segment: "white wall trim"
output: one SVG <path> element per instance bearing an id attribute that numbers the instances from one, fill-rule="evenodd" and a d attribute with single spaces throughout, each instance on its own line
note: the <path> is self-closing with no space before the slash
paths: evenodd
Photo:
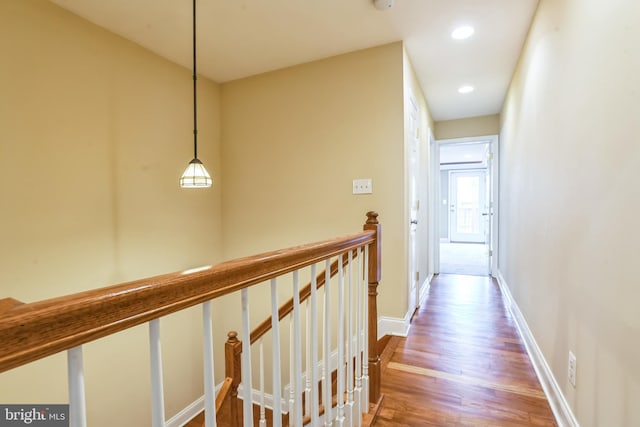
<path id="1" fill-rule="evenodd" d="M 553 412 L 559 427 L 580 427 L 555 378 L 530 329 L 522 313 L 513 298 L 509 288 L 500 270 L 498 270 L 497 278 L 505 304 L 512 315 L 531 361 Z"/>
<path id="2" fill-rule="evenodd" d="M 199 398 L 183 409 L 175 415 L 165 423 L 165 427 L 182 427 L 188 422 L 204 410 L 204 395 Z"/>
<path id="3" fill-rule="evenodd" d="M 165 427 L 182 427 L 196 416 L 205 410 L 205 396 L 203 395 L 197 399 L 179 412 L 170 419 L 165 422 Z M 215 391 L 216 397 L 221 390 L 223 382 L 220 383 L 215 386 Z"/>
<path id="4" fill-rule="evenodd" d="M 390 317 L 380 316 L 378 320 L 378 340 L 386 335 L 393 335 L 398 336 L 407 337 L 410 327 L 410 321 L 414 310 L 412 310 L 406 314 L 404 318 L 396 318 Z"/>
<path id="5" fill-rule="evenodd" d="M 418 303 L 420 307 L 425 301 L 428 295 L 430 288 L 431 282 L 434 276 L 433 272 L 427 278 L 421 287 L 420 296 Z"/>
<path id="6" fill-rule="evenodd" d="M 206 396 L 203 395 L 175 415 L 165 423 L 165 427 L 182 427 L 205 409 L 204 400 Z M 273 395 L 265 393 L 265 408 L 272 409 L 273 407 Z M 261 394 L 259 390 L 253 389 L 252 394 L 253 403 L 259 405 Z M 283 398 L 282 401 L 281 406 L 283 410 L 283 414 L 287 413 L 286 410 L 288 406 L 288 400 Z M 238 387 L 238 399 L 242 400 L 242 383 Z M 221 383 L 216 386 L 216 397 L 219 392 L 223 383 Z"/>

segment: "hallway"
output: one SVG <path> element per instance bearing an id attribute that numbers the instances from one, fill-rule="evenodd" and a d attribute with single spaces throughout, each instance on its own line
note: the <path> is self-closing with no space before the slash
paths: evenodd
<path id="1" fill-rule="evenodd" d="M 382 355 L 382 393 L 386 396 L 375 426 L 510 426 L 556 426 L 553 415 L 509 313 L 503 303 L 498 285 L 488 277 L 453 275 L 438 275 L 432 282 L 428 298 L 415 315 L 408 338 L 391 337 Z"/>
<path id="2" fill-rule="evenodd" d="M 489 274 L 489 266 L 488 245 L 476 243 L 462 243 L 440 242 L 440 274 L 454 274 L 463 275 L 486 276 Z"/>

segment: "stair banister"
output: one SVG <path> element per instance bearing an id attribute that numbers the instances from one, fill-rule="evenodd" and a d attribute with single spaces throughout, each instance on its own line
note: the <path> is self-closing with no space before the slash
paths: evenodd
<path id="1" fill-rule="evenodd" d="M 375 232 L 364 232 L 349 236 L 262 254 L 230 261 L 206 268 L 168 274 L 27 304 L 16 304 L 0 313 L 0 341 L 4 343 L 0 348 L 0 373 L 48 356 L 182 310 L 195 305 L 227 295 L 279 276 L 373 241 Z"/>
<path id="2" fill-rule="evenodd" d="M 253 329 L 251 333 L 250 340 L 251 344 L 255 343 L 263 336 L 273 328 L 272 317 L 269 317 Z M 324 271 L 316 277 L 316 288 L 318 289 L 324 286 L 329 278 L 337 274 L 338 268 L 338 259 L 330 265 L 330 276 L 327 276 Z M 279 307 L 277 319 L 278 321 L 282 320 L 293 311 L 293 297 Z M 306 285 L 300 290 L 299 295 L 300 301 L 305 301 L 310 297 L 311 291 L 311 282 Z M 342 266 L 346 265 L 345 261 Z"/>
<path id="3" fill-rule="evenodd" d="M 370 212 L 363 232 L 348 236 L 261 254 L 202 268 L 168 274 L 27 304 L 8 298 L 0 299 L 0 372 L 4 372 L 65 350 L 69 351 L 70 395 L 78 394 L 77 403 L 71 404 L 72 425 L 85 426 L 82 362 L 82 344 L 149 322 L 152 346 L 159 348 L 159 318 L 203 303 L 204 355 L 206 377 L 212 377 L 213 365 L 205 361 L 212 360 L 213 344 L 210 340 L 212 332 L 210 300 L 240 291 L 246 299 L 248 287 L 271 280 L 291 272 L 296 276 L 299 270 L 322 262 L 328 264 L 332 258 L 351 259 L 352 254 L 368 254 L 368 269 L 369 301 L 365 311 L 377 316 L 375 302 L 376 288 L 379 278 L 379 227 L 376 213 Z M 241 425 L 242 413 L 236 404 L 242 370 L 241 365 L 242 344 L 235 333 L 229 333 L 225 348 L 225 378 L 221 391 L 215 399 L 215 407 L 211 394 L 212 384 L 205 381 L 207 392 L 207 425 L 215 424 L 215 414 L 226 406 L 233 424 Z M 377 352 L 377 322 L 368 318 L 369 331 L 368 360 L 372 367 L 371 396 L 379 396 L 379 358 Z M 293 309 L 292 318 L 299 317 L 298 310 L 301 303 L 331 276 L 331 272 L 319 274 L 316 283 L 302 290 L 296 289 L 291 308 L 281 307 L 275 317 L 281 318 Z M 155 425 L 164 425 L 162 385 L 159 381 L 154 387 Z M 152 360 L 152 374 L 161 379 L 161 353 L 151 349 Z M 249 319 L 245 316 L 244 335 L 249 341 L 259 338 L 247 329 Z M 344 280 L 343 262 L 333 267 Z M 301 361 L 296 354 L 296 375 L 301 376 Z M 298 405 L 297 426 L 301 420 L 302 407 Z M 312 366 L 319 350 L 314 344 Z M 314 393 L 318 387 L 317 378 L 312 378 Z M 303 391 L 302 382 L 298 380 L 296 390 Z M 294 319 L 293 325 L 299 331 L 299 320 Z M 331 371 L 324 371 L 328 382 L 331 375 Z M 244 312 L 249 312 L 247 300 Z M 244 401 L 251 400 L 248 392 Z M 330 415 L 330 402 L 322 402 L 327 404 Z M 269 322 L 276 326 L 277 320 Z M 367 364 L 363 361 L 365 374 Z"/>
<path id="4" fill-rule="evenodd" d="M 380 278 L 381 267 L 380 263 L 381 247 L 380 235 L 381 227 L 377 220 L 378 213 L 368 212 L 364 232 L 373 233 L 371 241 L 338 254 L 338 259 L 331 263 L 330 258 L 325 258 L 326 270 L 317 275 L 312 264 L 311 272 L 312 280 L 303 288 L 299 290 L 298 271 L 293 271 L 294 296 L 277 309 L 272 304 L 272 315 L 257 326 L 250 334 L 249 344 L 257 343 L 268 331 L 278 331 L 277 323 L 289 316 L 291 337 L 299 337 L 296 307 L 300 307 L 304 301 L 309 304 L 315 290 L 324 287 L 328 293 L 331 288 L 326 286 L 332 276 L 338 274 L 338 324 L 344 325 L 344 329 L 338 327 L 338 341 L 345 343 L 345 348 L 338 347 L 338 360 L 343 360 L 346 366 L 339 362 L 337 371 L 338 391 L 336 397 L 335 426 L 360 424 L 360 413 L 368 411 L 369 403 L 380 403 L 380 361 L 377 346 L 377 288 Z M 317 389 L 317 380 L 308 381 L 314 374 L 314 369 L 309 370 L 309 351 L 317 355 L 317 348 L 311 350 L 307 346 L 307 387 L 301 381 L 301 369 L 302 361 L 293 348 L 302 344 L 298 342 L 290 347 L 290 377 L 295 379 L 289 386 L 290 394 L 283 397 L 289 402 L 289 425 L 301 425 L 302 409 L 297 395 L 305 394 L 305 422 L 314 422 L 318 419 L 310 408 L 316 407 L 308 400 L 309 390 Z M 323 386 L 321 391 L 324 409 L 328 417 L 334 418 L 331 406 L 330 385 L 331 372 L 326 367 L 327 356 L 330 351 L 326 339 L 330 337 L 330 333 L 323 343 Z M 357 301 L 358 310 L 353 314 L 345 310 Z M 241 369 L 232 370 L 237 376 L 234 382 L 240 383 Z M 236 351 L 242 352 L 243 342 L 236 343 Z M 358 275 L 354 280 L 353 271 L 356 259 Z M 274 387 L 274 401 L 279 402 L 276 391 L 280 387 Z M 355 336 L 355 342 L 346 336 L 354 338 L 353 329 L 360 331 Z M 325 323 L 323 334 L 330 330 Z M 325 305 L 325 322 L 329 312 Z M 325 425 L 332 424 L 325 418 Z M 274 378 L 277 373 L 274 364 Z M 232 332 L 235 341 L 237 334 Z M 235 426 L 243 425 L 238 421 Z"/>

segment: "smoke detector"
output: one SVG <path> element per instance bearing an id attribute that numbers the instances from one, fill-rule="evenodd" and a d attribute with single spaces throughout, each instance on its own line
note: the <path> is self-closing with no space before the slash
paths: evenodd
<path id="1" fill-rule="evenodd" d="M 376 8 L 377 9 L 382 11 L 387 10 L 393 7 L 394 1 L 395 0 L 373 0 L 373 3 Z"/>

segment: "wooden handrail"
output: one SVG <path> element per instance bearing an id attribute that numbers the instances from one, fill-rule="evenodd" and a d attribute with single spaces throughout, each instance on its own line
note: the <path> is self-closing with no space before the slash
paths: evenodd
<path id="1" fill-rule="evenodd" d="M 268 332 L 272 327 L 271 315 L 257 326 L 250 334 L 250 343 L 253 344 Z M 291 298 L 280 307 L 278 311 L 278 320 L 280 321 L 293 311 L 294 303 L 293 297 Z M 311 283 L 307 283 L 299 292 L 299 302 L 302 303 L 311 296 Z M 325 285 L 326 277 L 325 270 L 316 276 L 316 289 L 319 289 Z M 338 260 L 335 260 L 330 267 L 330 277 L 333 277 L 338 271 Z M 343 267 L 347 265 L 349 258 L 343 257 Z M 354 255 L 358 252 L 352 251 Z"/>
<path id="2" fill-rule="evenodd" d="M 23 303 L 19 301 L 12 298 L 3 298 L 5 299 L 0 299 L 0 314 L 4 312 L 14 308 L 15 307 L 23 304 Z"/>
<path id="3" fill-rule="evenodd" d="M 223 296 L 332 257 L 376 241 L 376 230 L 366 230 L 356 234 L 229 261 L 214 266 L 169 274 L 27 304 L 10 305 L 8 309 L 0 312 L 0 373 L 48 356 L 210 300 Z"/>
<path id="4" fill-rule="evenodd" d="M 215 405 L 217 413 L 220 413 L 222 407 L 225 402 L 230 395 L 232 388 L 233 379 L 229 377 L 226 377 L 223 382 L 220 389 L 218 394 L 216 397 L 216 401 Z"/>

